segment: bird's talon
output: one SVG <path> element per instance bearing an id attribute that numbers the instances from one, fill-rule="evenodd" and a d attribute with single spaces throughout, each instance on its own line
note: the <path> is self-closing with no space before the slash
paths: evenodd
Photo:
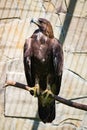
<path id="1" fill-rule="evenodd" d="M 29 90 L 32 96 L 33 95 L 34 97 L 38 97 L 39 93 L 39 86 L 37 84 L 35 87 L 29 88 Z"/>
<path id="2" fill-rule="evenodd" d="M 42 102 L 43 106 L 45 106 L 49 104 L 54 100 L 53 97 L 53 93 L 51 92 L 52 91 L 47 89 L 41 93 L 40 97 L 43 102 L 43 104 Z"/>
<path id="3" fill-rule="evenodd" d="M 53 95 L 52 91 L 47 89 L 41 93 L 43 94 L 41 95 L 45 96 L 46 95 L 48 97 Z"/>

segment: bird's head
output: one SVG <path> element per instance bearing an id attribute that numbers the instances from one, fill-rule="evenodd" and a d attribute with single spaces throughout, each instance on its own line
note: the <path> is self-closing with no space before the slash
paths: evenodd
<path id="1" fill-rule="evenodd" d="M 50 38 L 53 38 L 54 36 L 52 27 L 51 23 L 47 20 L 43 18 L 38 18 L 40 19 L 32 19 L 31 22 L 36 24 L 39 28 L 41 32 Z"/>

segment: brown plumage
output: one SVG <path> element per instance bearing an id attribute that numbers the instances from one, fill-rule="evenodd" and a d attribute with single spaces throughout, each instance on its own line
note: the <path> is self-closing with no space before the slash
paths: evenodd
<path id="1" fill-rule="evenodd" d="M 32 20 L 31 22 L 35 23 L 38 27 L 38 29 L 33 33 L 31 37 L 26 40 L 24 47 L 24 64 L 25 74 L 27 82 L 30 87 L 34 87 L 36 82 L 38 81 L 40 87 L 40 91 L 42 92 L 46 90 L 48 88 L 56 95 L 58 95 L 60 90 L 62 76 L 63 66 L 63 51 L 61 45 L 57 39 L 54 36 L 52 27 L 49 21 L 45 19 L 41 18 L 37 19 L 39 20 Z M 45 123 L 48 122 L 52 122 L 55 118 L 55 100 L 50 98 L 51 99 L 45 97 L 45 94 L 44 97 L 38 97 L 38 111 L 40 119 Z M 46 99 L 46 103 L 45 101 Z"/>

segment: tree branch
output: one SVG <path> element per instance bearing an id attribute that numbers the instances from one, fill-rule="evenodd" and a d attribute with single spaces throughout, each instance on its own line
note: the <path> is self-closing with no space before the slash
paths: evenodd
<path id="1" fill-rule="evenodd" d="M 70 100 L 68 100 L 59 96 L 55 95 L 53 93 L 51 94 L 54 99 L 68 106 L 72 107 L 86 111 L 87 111 L 87 105 L 75 102 L 73 102 Z M 24 89 L 28 91 L 33 95 L 35 94 L 37 90 L 36 89 L 38 88 L 34 87 L 32 88 L 24 84 L 17 82 L 12 81 L 8 81 L 6 82 L 4 87 L 11 86 L 13 86 L 19 88 Z M 37 96 L 38 96 L 38 95 L 37 94 Z"/>
<path id="2" fill-rule="evenodd" d="M 71 107 L 72 107 L 83 110 L 87 111 L 87 105 L 75 102 L 73 102 L 70 100 L 68 100 L 59 96 L 53 95 L 54 99 L 62 103 Z"/>

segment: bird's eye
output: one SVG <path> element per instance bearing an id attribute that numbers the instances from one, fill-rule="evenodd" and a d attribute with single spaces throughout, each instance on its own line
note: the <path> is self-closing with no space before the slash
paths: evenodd
<path id="1" fill-rule="evenodd" d="M 42 23 L 42 21 L 39 21 L 39 23 Z"/>

